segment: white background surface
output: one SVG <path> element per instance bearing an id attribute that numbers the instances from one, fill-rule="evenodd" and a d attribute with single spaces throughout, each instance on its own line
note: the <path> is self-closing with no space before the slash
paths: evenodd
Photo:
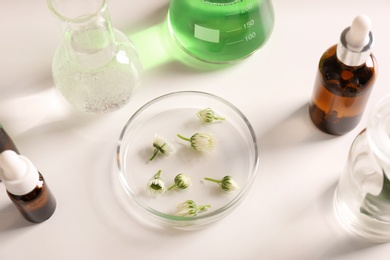
<path id="1" fill-rule="evenodd" d="M 107 115 L 95 116 L 84 115 L 69 109 L 56 92 L 51 76 L 51 62 L 55 49 L 60 44 L 60 32 L 44 1 L 2 0 L 0 31 L 0 120 L 23 154 L 30 158 L 45 177 L 57 199 L 57 210 L 51 219 L 39 225 L 28 224 L 19 214 L 7 197 L 3 185 L 0 184 L 0 259 L 12 260 L 23 259 L 310 259 L 390 259 L 390 244 L 374 244 L 350 235 L 338 225 L 332 211 L 332 197 L 336 184 L 345 164 L 349 148 L 354 138 L 367 122 L 367 112 L 357 128 L 346 135 L 339 137 L 328 136 L 315 129 L 309 120 L 307 110 L 319 58 L 326 49 L 338 41 L 341 31 L 348 26 L 356 15 L 364 13 L 371 17 L 376 41 L 373 51 L 379 63 L 379 75 L 366 111 L 370 111 L 377 100 L 389 91 L 390 51 L 389 23 L 390 0 L 273 0 L 276 19 L 273 33 L 267 44 L 253 56 L 230 68 L 209 72 L 195 71 L 177 62 L 171 61 L 147 70 L 145 80 L 130 103 L 121 110 Z M 234 104 L 247 116 L 256 132 L 260 148 L 260 167 L 253 188 L 241 206 L 225 219 L 205 229 L 193 232 L 151 228 L 138 222 L 125 212 L 114 197 L 112 177 L 115 146 L 122 128 L 132 114 L 142 105 L 155 97 L 178 90 L 200 90 L 221 96 Z M 152 0 L 138 1 L 110 0 L 109 8 L 114 28 L 133 33 L 163 22 L 168 8 L 168 0 Z M 156 50 L 159 43 L 155 41 Z"/>

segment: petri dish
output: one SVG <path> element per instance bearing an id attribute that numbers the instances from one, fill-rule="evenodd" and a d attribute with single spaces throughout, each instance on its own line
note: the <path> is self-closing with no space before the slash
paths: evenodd
<path id="1" fill-rule="evenodd" d="M 121 190 L 121 198 L 124 206 L 138 218 L 150 223 L 184 229 L 195 229 L 206 226 L 228 215 L 239 205 L 248 193 L 256 176 L 259 161 L 258 148 L 255 133 L 247 118 L 237 108 L 227 101 L 217 96 L 208 93 L 195 91 L 182 91 L 167 94 L 154 99 L 143 106 L 129 119 L 123 129 L 118 142 L 116 152 L 116 168 Z M 161 177 L 167 187 L 173 185 L 175 176 L 180 173 L 184 173 L 191 177 L 191 186 L 184 190 L 174 189 L 167 191 L 163 195 L 156 196 L 150 193 L 147 186 L 149 180 L 161 169 Z M 194 133 L 214 133 L 216 144 L 214 151 L 197 151 L 192 148 L 190 143 L 177 137 L 177 133 L 190 138 Z M 185 217 L 175 215 L 176 206 L 187 200 L 193 200 L 198 205 L 210 205 L 210 208 L 196 216 Z M 159 154 L 150 162 L 154 150 L 153 143 L 155 134 L 162 136 L 174 147 L 175 151 L 168 155 Z M 205 177 L 220 179 L 229 174 L 239 186 L 239 189 L 228 192 L 222 190 L 219 184 L 204 180 Z M 207 124 L 197 116 L 197 112 L 206 108 L 210 108 L 219 116 L 226 119 Z"/>

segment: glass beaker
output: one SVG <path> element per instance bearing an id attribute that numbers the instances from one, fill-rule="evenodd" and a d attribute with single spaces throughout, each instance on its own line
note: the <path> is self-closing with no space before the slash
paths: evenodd
<path id="1" fill-rule="evenodd" d="M 116 110 L 127 104 L 132 95 L 134 89 L 139 83 L 143 69 L 137 53 L 130 39 L 121 32 L 112 28 L 107 5 L 107 0 L 48 0 L 48 6 L 52 13 L 59 21 L 63 39 L 62 43 L 57 49 L 53 59 L 52 68 L 53 79 L 57 88 L 64 98 L 81 112 L 102 113 Z"/>
<path id="2" fill-rule="evenodd" d="M 378 242 L 385 242 L 390 241 L 390 132 L 390 96 L 387 96 L 378 103 L 370 116 L 367 128 L 362 131 L 355 139 L 351 147 L 349 154 L 347 168 L 340 178 L 335 197 L 335 207 L 336 213 L 343 224 L 355 233 L 365 238 Z"/>
<path id="3" fill-rule="evenodd" d="M 237 61 L 247 57 L 252 54 L 262 46 L 267 40 L 271 34 L 274 23 L 274 14 L 271 2 L 270 0 L 171 0 L 168 15 L 168 25 L 171 34 L 181 48 L 194 58 L 211 63 L 227 63 Z"/>

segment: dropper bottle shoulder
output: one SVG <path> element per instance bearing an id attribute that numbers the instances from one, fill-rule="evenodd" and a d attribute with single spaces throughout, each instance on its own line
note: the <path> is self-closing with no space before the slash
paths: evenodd
<path id="1" fill-rule="evenodd" d="M 18 155 L 15 151 L 7 150 L 0 154 L 0 166 L 3 170 L 0 174 L 7 191 L 8 196 L 20 212 L 24 218 L 31 222 L 38 223 L 42 222 L 51 217 L 55 210 L 56 206 L 56 201 L 53 195 L 49 189 L 43 177 L 34 166 L 29 159 L 24 156 Z"/>

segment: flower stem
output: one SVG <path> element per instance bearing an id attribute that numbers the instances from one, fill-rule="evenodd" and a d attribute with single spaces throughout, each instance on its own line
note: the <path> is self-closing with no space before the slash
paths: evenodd
<path id="1" fill-rule="evenodd" d="M 218 180 L 206 177 L 203 179 L 217 183 L 219 183 L 219 185 L 222 181 L 223 180 Z"/>
<path id="2" fill-rule="evenodd" d="M 154 176 L 153 178 L 155 179 L 160 177 L 161 171 L 160 169 Z"/>
<path id="3" fill-rule="evenodd" d="M 167 189 L 169 190 L 173 189 L 176 185 L 177 184 L 173 184 L 172 186 Z"/>
<path id="4" fill-rule="evenodd" d="M 161 153 L 164 153 L 163 147 L 167 144 L 165 143 L 161 146 L 159 146 L 155 144 L 152 145 L 156 148 L 155 149 L 153 155 L 149 160 L 151 160 L 149 161 L 153 160 L 160 150 Z"/>
<path id="5" fill-rule="evenodd" d="M 182 139 L 187 141 L 191 141 L 191 139 L 189 138 L 183 137 L 182 135 L 178 134 L 177 135 L 178 137 Z"/>
<path id="6" fill-rule="evenodd" d="M 152 161 L 156 156 L 159 150 L 156 148 L 154 151 L 153 156 L 148 160 Z"/>

